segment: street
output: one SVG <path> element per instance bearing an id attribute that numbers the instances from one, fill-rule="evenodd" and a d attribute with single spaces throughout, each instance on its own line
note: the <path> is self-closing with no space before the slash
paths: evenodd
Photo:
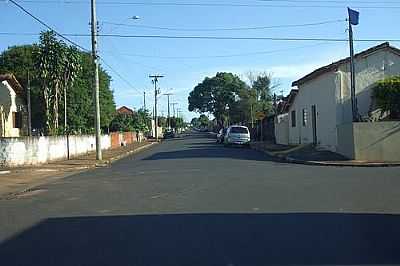
<path id="1" fill-rule="evenodd" d="M 331 265 L 400 264 L 400 168 L 324 167 L 282 163 L 262 153 L 248 148 L 226 147 L 216 144 L 215 140 L 202 133 L 192 133 L 184 137 L 164 141 L 148 150 L 114 163 L 111 167 L 92 170 L 58 180 L 12 198 L 0 200 L 0 265 L 233 265 L 292 265 L 296 264 Z"/>

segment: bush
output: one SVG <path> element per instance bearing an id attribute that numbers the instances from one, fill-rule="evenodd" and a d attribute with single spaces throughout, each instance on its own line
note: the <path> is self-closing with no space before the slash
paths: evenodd
<path id="1" fill-rule="evenodd" d="M 392 119 L 400 119 L 400 75 L 395 77 L 387 78 L 378 82 L 376 86 L 373 90 L 373 96 L 376 101 L 377 107 L 381 109 L 382 112 L 389 112 L 389 117 Z"/>

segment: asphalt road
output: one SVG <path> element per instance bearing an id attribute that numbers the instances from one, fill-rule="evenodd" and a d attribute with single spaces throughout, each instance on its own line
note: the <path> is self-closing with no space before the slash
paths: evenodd
<path id="1" fill-rule="evenodd" d="M 184 138 L 169 140 L 146 151 L 113 164 L 111 168 L 102 168 L 68 177 L 8 200 L 0 200 L 0 265 L 175 265 L 359 265 L 374 264 L 379 265 L 400 264 L 400 168 L 349 168 L 296 165 L 277 162 L 262 153 L 244 148 L 227 148 L 215 144 L 213 140 L 198 133 Z"/>

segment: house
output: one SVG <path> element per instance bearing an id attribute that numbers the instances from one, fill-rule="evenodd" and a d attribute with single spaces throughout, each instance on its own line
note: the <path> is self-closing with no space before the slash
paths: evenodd
<path id="1" fill-rule="evenodd" d="M 28 111 L 26 103 L 26 96 L 25 91 L 13 74 L 0 74 L 0 137 L 18 137 L 22 136 L 27 135 L 28 129 Z"/>
<path id="2" fill-rule="evenodd" d="M 297 89 L 292 89 L 289 94 L 289 95 L 283 98 L 279 103 L 277 107 L 277 110 L 274 123 L 275 123 L 274 130 L 275 128 L 275 140 L 277 144 L 289 145 L 289 119 L 288 112 L 290 107 L 293 103 L 298 91 Z"/>
<path id="3" fill-rule="evenodd" d="M 303 144 L 312 143 L 320 147 L 333 151 L 338 151 L 338 129 L 340 125 L 352 123 L 351 97 L 350 86 L 350 58 L 346 58 L 322 67 L 293 82 L 292 86 L 299 89 L 287 110 L 289 126 L 289 144 Z M 356 93 L 356 98 L 359 115 L 363 118 L 369 117 L 374 108 L 371 96 L 372 89 L 378 80 L 391 76 L 400 74 L 400 50 L 392 46 L 388 43 L 384 43 L 366 50 L 355 55 Z"/>
<path id="4" fill-rule="evenodd" d="M 119 108 L 115 111 L 119 114 L 130 115 L 132 115 L 130 116 L 134 115 L 135 112 L 131 109 L 125 106 L 123 106 Z"/>

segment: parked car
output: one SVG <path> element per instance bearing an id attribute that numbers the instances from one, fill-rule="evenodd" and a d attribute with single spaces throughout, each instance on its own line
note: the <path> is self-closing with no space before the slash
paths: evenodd
<path id="1" fill-rule="evenodd" d="M 246 145 L 250 143 L 250 133 L 248 128 L 244 126 L 240 126 L 234 125 L 228 128 L 224 138 L 224 144 L 231 144 Z"/>
<path id="2" fill-rule="evenodd" d="M 173 138 L 175 137 L 175 133 L 171 130 L 168 130 L 164 132 L 164 139 Z"/>
<path id="3" fill-rule="evenodd" d="M 218 132 L 216 137 L 217 139 L 217 143 L 224 143 L 224 138 L 227 131 L 227 128 L 221 128 L 219 132 Z"/>

